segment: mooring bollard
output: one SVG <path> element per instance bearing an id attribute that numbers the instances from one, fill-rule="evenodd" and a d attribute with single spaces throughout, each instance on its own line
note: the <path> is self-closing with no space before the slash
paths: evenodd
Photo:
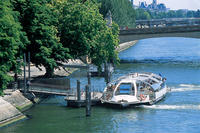
<path id="1" fill-rule="evenodd" d="M 85 98 L 86 102 L 85 100 L 86 104 L 86 114 L 87 118 L 89 116 L 91 116 L 91 94 L 89 85 L 86 85 L 86 100 Z"/>
<path id="2" fill-rule="evenodd" d="M 81 99 L 80 84 L 80 82 L 81 81 L 77 80 L 77 100 L 80 101 Z"/>

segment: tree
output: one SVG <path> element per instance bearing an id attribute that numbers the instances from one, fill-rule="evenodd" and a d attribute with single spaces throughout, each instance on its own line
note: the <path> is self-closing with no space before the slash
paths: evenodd
<path id="1" fill-rule="evenodd" d="M 200 10 L 197 10 L 194 15 L 194 17 L 199 18 L 200 16 Z"/>
<path id="2" fill-rule="evenodd" d="M 69 2 L 69 1 L 64 3 L 61 20 L 60 25 L 61 42 L 64 46 L 65 47 L 69 49 L 69 52 L 71 56 L 75 59 L 79 58 L 82 56 L 89 56 L 94 64 L 100 67 L 102 63 L 107 62 L 105 61 L 116 63 L 118 62 L 117 52 L 115 50 L 118 45 L 119 40 L 118 39 L 118 32 L 119 30 L 117 25 L 113 23 L 113 27 L 111 29 L 107 27 L 102 15 L 99 13 L 98 4 L 89 0 L 83 3 L 74 0 L 74 1 Z"/>
<path id="3" fill-rule="evenodd" d="M 145 11 L 144 14 L 144 19 L 149 20 L 151 19 L 151 17 L 149 13 Z"/>
<path id="4" fill-rule="evenodd" d="M 132 6 L 130 1 L 128 0 L 97 0 L 101 3 L 100 12 L 105 17 L 109 10 L 110 10 L 112 14 L 112 18 L 114 22 L 115 22 L 121 27 L 127 27 L 125 26 L 131 27 L 135 27 L 135 11 Z"/>
<path id="5" fill-rule="evenodd" d="M 148 12 L 143 9 L 137 9 L 136 12 L 136 20 L 147 20 L 151 19 L 151 16 L 150 16 L 149 12 Z"/>
<path id="6" fill-rule="evenodd" d="M 102 63 L 108 62 L 110 63 L 117 64 L 119 61 L 118 54 L 115 49 L 118 45 L 119 39 L 118 41 L 119 28 L 117 24 L 113 23 L 111 29 L 107 27 L 106 28 L 103 32 L 100 32 L 100 35 L 97 41 L 98 44 L 94 50 L 93 48 L 91 54 L 90 52 L 90 56 L 91 58 L 93 63 L 98 66 L 99 70 L 100 71 L 101 71 L 101 67 Z"/>
<path id="7" fill-rule="evenodd" d="M 190 18 L 194 17 L 194 11 L 188 11 L 186 15 L 189 19 Z"/>
<path id="8" fill-rule="evenodd" d="M 169 12 L 168 10 L 167 17 L 168 18 L 176 18 L 176 12 L 172 10 L 170 10 Z"/>
<path id="9" fill-rule="evenodd" d="M 46 72 L 45 76 L 48 77 L 52 77 L 53 75 L 54 69 L 58 67 L 58 61 L 62 61 L 63 62 L 70 58 L 70 57 L 69 53 L 68 55 L 69 49 L 64 47 L 63 46 L 60 42 L 60 38 L 58 36 L 58 30 L 59 20 L 58 22 L 59 16 L 59 12 L 55 7 L 51 5 L 52 3 L 47 0 L 26 0 L 26 5 L 23 10 L 23 18 L 22 20 L 24 29 L 26 32 L 31 43 L 30 44 L 27 48 L 27 51 L 30 51 L 31 55 L 31 62 L 35 64 L 37 67 L 44 66 L 46 70 Z"/>
<path id="10" fill-rule="evenodd" d="M 8 74 L 12 69 L 14 72 L 18 72 L 19 70 L 19 66 L 17 60 L 18 59 L 22 58 L 22 54 L 26 44 L 28 43 L 28 41 L 24 32 L 22 32 L 22 28 L 18 20 L 19 14 L 17 11 L 13 11 L 13 6 L 9 0 L 1 0 L 0 3 L 0 50 L 0 96 L 2 93 L 3 89 L 6 89 L 7 85 L 12 79 Z"/>
<path id="11" fill-rule="evenodd" d="M 182 10 L 177 10 L 176 13 L 176 17 L 178 18 L 182 18 L 186 17 L 186 12 Z"/>

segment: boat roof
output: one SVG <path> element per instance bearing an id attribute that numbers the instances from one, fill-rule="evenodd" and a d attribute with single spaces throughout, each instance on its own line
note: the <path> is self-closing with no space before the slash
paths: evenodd
<path id="1" fill-rule="evenodd" d="M 120 77 L 116 80 L 114 81 L 117 82 L 133 82 L 134 80 L 137 81 L 145 82 L 149 84 L 148 80 L 149 81 L 151 80 L 155 83 L 159 83 L 162 79 L 163 78 L 159 75 L 152 73 L 148 72 L 145 72 L 141 73 L 130 73 L 127 75 Z"/>

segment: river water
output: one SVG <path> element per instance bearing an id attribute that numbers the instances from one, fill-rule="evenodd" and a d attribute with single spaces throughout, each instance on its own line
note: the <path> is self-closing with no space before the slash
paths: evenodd
<path id="1" fill-rule="evenodd" d="M 151 106 L 145 106 L 126 109 L 124 110 L 101 107 L 92 107 L 92 116 L 87 118 L 85 116 L 85 108 L 74 109 L 67 107 L 65 102 L 62 97 L 55 96 L 45 100 L 40 104 L 35 106 L 30 110 L 26 112 L 32 118 L 19 123 L 18 123 L 7 128 L 0 129 L 0 133 L 77 133 L 94 133 L 98 132 L 103 133 L 156 133 L 200 133 L 200 39 L 182 38 L 153 38 L 139 41 L 136 45 L 120 53 L 120 57 L 124 63 L 116 67 L 112 78 L 115 79 L 120 76 L 132 72 L 149 72 L 160 73 L 167 78 L 167 84 L 172 90 L 163 101 Z M 76 79 L 80 79 L 83 87 L 87 80 L 84 76 L 85 72 L 82 70 L 74 73 L 72 76 L 74 80 L 71 82 L 75 83 Z M 100 90 L 102 90 L 105 86 L 104 79 L 100 78 L 92 78 L 92 86 Z"/>

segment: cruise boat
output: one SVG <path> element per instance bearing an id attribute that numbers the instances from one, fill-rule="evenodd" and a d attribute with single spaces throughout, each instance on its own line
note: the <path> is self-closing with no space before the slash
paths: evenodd
<path id="1" fill-rule="evenodd" d="M 108 84 L 106 88 L 104 89 L 103 94 L 101 98 L 101 102 L 105 105 L 121 107 L 125 107 L 141 105 L 151 105 L 163 99 L 165 96 L 170 90 L 166 85 L 165 80 L 166 82 L 166 78 L 162 77 L 159 73 L 159 75 L 152 73 L 130 73 L 130 74 L 123 76 L 112 82 Z"/>

